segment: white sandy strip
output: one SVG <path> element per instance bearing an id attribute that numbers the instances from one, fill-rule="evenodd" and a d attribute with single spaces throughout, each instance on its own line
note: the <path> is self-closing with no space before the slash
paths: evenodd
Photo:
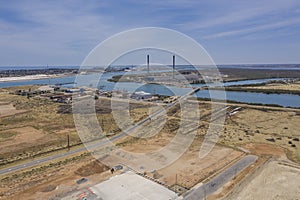
<path id="1" fill-rule="evenodd" d="M 43 74 L 39 74 L 37 75 L 32 75 L 16 77 L 4 77 L 0 78 L 0 82 L 5 82 L 16 81 L 33 80 L 40 79 L 53 78 L 57 77 L 61 77 L 65 74 L 59 74 L 49 75 Z"/>

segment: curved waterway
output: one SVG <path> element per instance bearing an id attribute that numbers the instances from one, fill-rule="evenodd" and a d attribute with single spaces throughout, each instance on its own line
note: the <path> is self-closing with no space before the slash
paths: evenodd
<path id="1" fill-rule="evenodd" d="M 108 79 L 115 75 L 119 75 L 125 72 L 112 72 L 103 74 L 99 85 L 97 82 L 99 75 L 95 74 L 82 75 L 81 78 L 85 79 L 89 84 L 94 86 L 97 85 L 103 90 L 107 91 L 116 90 L 126 90 L 131 92 L 138 91 L 143 91 L 148 92 L 153 94 L 166 95 L 184 95 L 192 89 L 190 88 L 183 88 L 170 86 L 166 86 L 154 84 L 145 84 L 129 82 L 121 82 L 117 83 L 109 82 Z M 248 103 L 265 104 L 273 104 L 282 106 L 287 107 L 293 107 L 300 108 L 300 96 L 296 95 L 284 94 L 269 94 L 250 92 L 244 92 L 226 91 L 226 99 L 232 101 Z M 18 81 L 4 82 L 0 82 L 0 88 L 10 87 L 15 86 L 36 85 L 49 84 L 60 84 L 65 87 L 71 87 L 75 86 L 72 84 L 75 80 L 76 76 L 68 76 L 64 77 L 34 80 Z M 196 96 L 200 98 L 211 98 L 210 91 L 213 95 L 214 99 L 224 100 L 224 96 L 223 96 L 221 91 L 213 91 L 201 90 L 196 92 Z M 267 82 L 271 80 L 279 80 L 277 79 L 259 79 L 255 80 L 249 80 L 229 82 L 224 83 L 224 86 L 244 85 L 251 84 L 257 84 Z M 194 87 L 200 87 L 205 86 L 205 84 L 195 84 Z M 94 82 L 90 80 L 95 80 Z"/>

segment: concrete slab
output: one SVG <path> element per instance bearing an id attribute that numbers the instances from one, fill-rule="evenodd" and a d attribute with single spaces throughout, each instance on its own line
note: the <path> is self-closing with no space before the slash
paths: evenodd
<path id="1" fill-rule="evenodd" d="M 176 193 L 172 191 L 157 183 L 147 179 L 132 172 L 128 172 L 115 176 L 106 181 L 100 183 L 90 188 L 100 199 L 107 200 L 174 200 L 181 199 Z"/>

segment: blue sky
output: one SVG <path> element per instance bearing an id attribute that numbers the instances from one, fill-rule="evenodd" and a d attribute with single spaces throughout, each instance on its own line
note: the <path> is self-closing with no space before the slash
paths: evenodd
<path id="1" fill-rule="evenodd" d="M 99 43 L 108 37 L 121 31 L 133 28 L 152 26 L 170 28 L 183 33 L 195 39 L 205 48 L 217 64 L 258 63 L 300 63 L 299 49 L 300 45 L 300 0 L 255 0 L 251 1 L 237 0 L 177 0 L 152 1 L 140 0 L 118 1 L 76 0 L 63 1 L 61 0 L 45 1 L 28 0 L 18 1 L 10 0 L 0 4 L 0 66 L 30 65 L 80 65 L 87 54 Z"/>

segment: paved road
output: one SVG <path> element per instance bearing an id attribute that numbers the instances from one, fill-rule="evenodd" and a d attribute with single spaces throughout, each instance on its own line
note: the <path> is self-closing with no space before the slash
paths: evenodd
<path id="1" fill-rule="evenodd" d="M 161 113 L 165 110 L 167 110 L 166 111 L 174 106 L 178 103 L 180 102 L 196 91 L 202 89 L 200 88 L 195 88 L 188 93 L 180 97 L 180 98 L 166 106 L 166 108 L 158 111 L 137 123 L 133 126 L 119 134 L 112 137 L 107 140 L 96 142 L 90 144 L 86 144 L 85 147 L 83 147 L 66 152 L 50 156 L 32 161 L 30 161 L 26 163 L 17 165 L 7 168 L 1 169 L 0 171 L 0 175 L 2 175 L 13 172 L 31 167 L 56 159 L 61 158 L 75 154 L 81 152 L 87 151 L 87 149 L 92 150 L 90 149 L 96 148 L 103 145 L 108 144 L 108 142 L 113 142 L 122 138 L 126 136 L 131 132 L 137 128 Z"/>
<path id="2" fill-rule="evenodd" d="M 238 174 L 247 167 L 254 163 L 257 159 L 259 157 L 252 155 L 248 155 L 243 158 L 224 171 L 220 174 L 215 177 L 208 182 L 195 189 L 193 189 L 186 194 L 184 198 L 184 200 L 200 200 L 215 192 L 228 182 L 231 180 Z"/>
<path id="3" fill-rule="evenodd" d="M 22 164 L 13 166 L 8 168 L 2 169 L 0 171 L 0 175 L 6 174 L 7 173 L 16 171 L 27 168 L 37 165 L 41 163 L 46 163 L 44 162 L 50 161 L 55 159 L 64 157 L 70 155 L 87 150 L 83 147 L 81 148 L 76 149 L 63 153 L 62 153 L 47 157 L 32 161 Z"/>

